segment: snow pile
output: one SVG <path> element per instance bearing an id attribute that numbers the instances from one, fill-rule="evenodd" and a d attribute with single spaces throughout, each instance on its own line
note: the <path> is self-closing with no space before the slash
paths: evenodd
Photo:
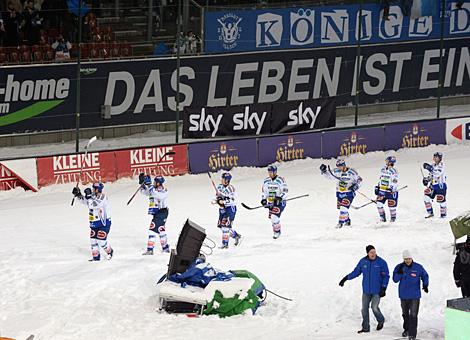
<path id="1" fill-rule="evenodd" d="M 469 208 L 465 179 L 467 175 L 470 147 L 452 145 L 353 156 L 346 160 L 365 179 L 361 191 L 371 196 L 386 155 L 396 153 L 401 186 L 407 184 L 408 188 L 400 192 L 397 223 L 378 223 L 378 213 L 373 205 L 351 212 L 352 226 L 336 229 L 337 214 L 333 183 L 321 177 L 318 168 L 323 160 L 302 160 L 279 165 L 279 174 L 286 178 L 291 195 L 310 193 L 309 197 L 289 202 L 282 218 L 282 236 L 277 240 L 272 240 L 272 230 L 265 209 L 249 211 L 239 207 L 235 223 L 237 229 L 245 238 L 240 248 L 218 249 L 207 260 L 221 268 L 243 268 L 254 272 L 270 290 L 295 300 L 291 302 L 270 296 L 256 314 L 222 319 L 215 316 L 192 318 L 157 313 L 157 279 L 167 271 L 168 255 L 140 256 L 146 245 L 149 219 L 145 197 L 138 197 L 127 207 L 126 203 L 138 183 L 125 179 L 105 186 L 113 209 L 113 222 L 109 240 L 115 251 L 113 260 L 94 263 L 86 262 L 90 256 L 86 210 L 82 205 L 70 206 L 72 184 L 47 187 L 35 194 L 18 189 L 0 193 L 0 335 L 22 339 L 33 333 L 37 339 L 193 339 L 222 337 L 226 339 L 388 339 L 400 337 L 402 323 L 397 284 L 391 283 L 380 306 L 386 319 L 384 330 L 359 336 L 355 333 L 361 326 L 361 280 L 348 281 L 342 289 L 338 285 L 339 280 L 353 269 L 360 257 L 365 256 L 365 245 L 374 244 L 378 254 L 388 262 L 390 270 L 402 260 L 401 254 L 404 249 L 409 249 L 430 275 L 429 294 L 422 294 L 417 335 L 421 339 L 443 339 L 445 299 L 459 297 L 460 292 L 454 285 L 452 275 L 452 235 L 447 220 L 425 218 L 419 164 L 431 161 L 433 152 L 442 151 L 447 168 L 449 219 Z M 170 212 L 167 229 L 170 245 L 174 246 L 184 222 L 188 217 L 205 228 L 210 238 L 220 242 L 221 234 L 216 225 L 218 211 L 210 203 L 214 190 L 205 174 L 167 178 Z M 239 168 L 232 171 L 233 181 L 241 201 L 253 206 L 259 202 L 261 185 L 267 170 L 254 168 Z M 354 204 L 366 203 L 358 196 Z M 371 328 L 375 329 L 375 320 L 371 319 Z"/>

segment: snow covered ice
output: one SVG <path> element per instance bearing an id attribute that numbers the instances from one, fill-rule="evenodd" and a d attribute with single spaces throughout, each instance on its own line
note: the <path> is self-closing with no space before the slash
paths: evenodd
<path id="1" fill-rule="evenodd" d="M 90 256 L 86 207 L 80 205 L 70 206 L 72 184 L 46 187 L 35 193 L 19 189 L 0 193 L 0 335 L 24 340 L 32 333 L 36 339 L 245 339 L 391 339 L 401 337 L 402 323 L 398 286 L 390 280 L 386 297 L 381 300 L 380 306 L 386 319 L 384 330 L 375 332 L 376 323 L 371 313 L 371 333 L 357 335 L 361 325 L 361 278 L 346 282 L 343 288 L 337 286 L 340 279 L 351 271 L 365 252 L 365 245 L 374 244 L 379 255 L 386 260 L 391 271 L 402 259 L 401 252 L 408 248 L 414 255 L 414 260 L 424 266 L 430 277 L 429 294 L 422 295 L 418 326 L 418 339 L 443 339 L 446 299 L 460 297 L 460 290 L 455 287 L 452 275 L 452 245 L 454 240 L 447 220 L 470 208 L 467 187 L 470 147 L 454 145 L 354 155 L 345 159 L 364 179 L 361 191 L 371 197 L 386 155 L 396 154 L 401 186 L 408 185 L 400 194 L 397 223 L 381 223 L 374 204 L 359 210 L 350 209 L 352 226 L 336 230 L 337 216 L 334 184 L 321 176 L 318 168 L 322 160 L 302 160 L 280 164 L 278 173 L 286 178 L 291 196 L 309 193 L 310 197 L 288 202 L 282 218 L 282 236 L 277 240 L 272 240 L 272 228 L 265 209 L 249 211 L 239 205 L 234 227 L 244 236 L 244 243 L 238 248 L 233 247 L 233 239 L 228 250 L 215 249 L 207 261 L 220 270 L 247 269 L 257 275 L 270 290 L 294 300 L 289 302 L 270 295 L 255 316 L 247 315 L 221 319 L 214 315 L 197 318 L 159 313 L 156 281 L 166 271 L 169 254 L 157 253 L 153 256 L 140 256 L 146 247 L 149 218 L 146 198 L 140 195 L 127 207 L 127 201 L 138 185 L 136 180 L 124 179 L 114 183 L 106 183 L 104 191 L 108 194 L 113 214 L 113 222 L 109 240 L 115 251 L 113 260 L 94 263 L 86 261 Z M 218 209 L 210 204 L 214 191 L 206 174 L 167 178 L 170 213 L 167 224 L 168 241 L 173 248 L 184 222 L 188 217 L 205 228 L 209 238 L 221 242 L 221 234 L 216 226 Z M 419 167 L 424 162 L 430 162 L 435 151 L 443 151 L 448 177 L 448 219 L 424 219 L 423 189 Z M 259 204 L 262 181 L 267 175 L 266 169 L 238 168 L 231 171 L 240 202 L 255 205 Z M 367 202 L 358 194 L 353 205 Z"/>

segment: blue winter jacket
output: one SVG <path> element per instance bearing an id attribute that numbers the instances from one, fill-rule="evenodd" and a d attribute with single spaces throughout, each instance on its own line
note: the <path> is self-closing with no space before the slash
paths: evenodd
<path id="1" fill-rule="evenodd" d="M 393 274 L 393 282 L 399 282 L 399 295 L 400 299 L 421 299 L 421 285 L 420 281 L 422 279 L 423 287 L 427 287 L 429 284 L 429 277 L 423 266 L 415 262 L 412 262 L 411 266 L 407 267 L 404 263 L 400 264 L 395 267 Z M 403 274 L 399 274 L 398 271 L 402 264 L 403 264 Z"/>
<path id="2" fill-rule="evenodd" d="M 390 279 L 388 267 L 386 261 L 381 258 L 378 255 L 375 260 L 371 260 L 366 256 L 360 260 L 354 270 L 347 276 L 348 280 L 354 279 L 355 278 L 362 274 L 363 278 L 362 283 L 363 293 L 368 294 L 379 294 L 381 288 L 386 288 Z"/>

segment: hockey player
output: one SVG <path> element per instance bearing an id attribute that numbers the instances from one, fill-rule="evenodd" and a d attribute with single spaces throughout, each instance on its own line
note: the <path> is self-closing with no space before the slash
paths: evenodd
<path id="1" fill-rule="evenodd" d="M 288 187 L 284 178 L 277 175 L 277 166 L 272 165 L 268 167 L 268 177 L 264 180 L 262 190 L 262 196 L 261 205 L 269 209 L 269 217 L 271 220 L 273 231 L 273 238 L 276 239 L 280 237 L 281 233 L 281 228 L 280 217 L 286 206 L 286 201 L 288 193 Z"/>
<path id="2" fill-rule="evenodd" d="M 351 222 L 349 215 L 349 208 L 356 194 L 355 193 L 361 185 L 362 179 L 354 169 L 347 167 L 345 161 L 339 158 L 336 162 L 336 168 L 332 171 L 327 171 L 327 167 L 325 164 L 321 164 L 320 169 L 322 175 L 331 180 L 337 181 L 336 182 L 337 209 L 339 209 L 339 220 L 336 228 L 341 228 L 343 225 L 350 226 Z"/>
<path id="3" fill-rule="evenodd" d="M 380 218 L 382 222 L 386 222 L 386 217 L 384 207 L 385 202 L 388 201 L 388 204 L 390 212 L 390 218 L 391 222 L 395 222 L 396 218 L 396 212 L 398 196 L 398 171 L 394 167 L 397 159 L 393 156 L 388 156 L 385 160 L 385 166 L 381 169 L 380 178 L 378 184 L 375 188 L 375 194 L 377 195 L 376 202 L 378 211 Z"/>
<path id="4" fill-rule="evenodd" d="M 424 193 L 425 194 L 424 199 L 425 206 L 428 214 L 425 218 L 429 218 L 434 216 L 432 205 L 432 201 L 435 197 L 440 206 L 440 217 L 444 219 L 447 215 L 447 211 L 446 194 L 447 190 L 445 168 L 443 161 L 442 163 L 443 154 L 440 152 L 436 152 L 433 156 L 434 165 L 431 165 L 425 162 L 422 167 L 429 172 L 428 176 L 423 178 L 423 185 L 426 187 Z"/>
<path id="5" fill-rule="evenodd" d="M 222 244 L 221 249 L 227 249 L 229 246 L 229 238 L 231 237 L 235 239 L 235 246 L 239 245 L 241 238 L 241 234 L 237 233 L 233 228 L 233 224 L 235 219 L 237 209 L 236 206 L 236 198 L 234 186 L 230 184 L 232 177 L 229 172 L 224 172 L 221 177 L 221 183 L 217 185 L 216 190 L 217 198 L 216 196 L 215 203 L 219 205 L 219 216 L 217 225 L 222 231 Z"/>
<path id="6" fill-rule="evenodd" d="M 73 195 L 83 204 L 87 206 L 89 210 L 90 244 L 91 244 L 92 258 L 90 261 L 100 261 L 100 246 L 105 253 L 108 260 L 112 259 L 113 253 L 113 249 L 110 245 L 107 240 L 111 225 L 111 216 L 107 197 L 103 192 L 104 184 L 100 182 L 98 183 L 93 183 L 92 188 L 86 188 L 83 195 L 78 187 L 74 187 L 72 191 Z"/>
<path id="7" fill-rule="evenodd" d="M 164 176 L 156 176 L 154 179 L 153 184 L 150 176 L 140 173 L 139 176 L 139 183 L 141 186 L 140 192 L 149 198 L 149 203 L 148 214 L 153 216 L 150 224 L 148 236 L 147 250 L 142 255 L 154 255 L 154 247 L 157 235 L 159 236 L 162 249 L 163 252 L 170 252 L 170 248 L 167 239 L 165 225 L 168 215 L 168 206 L 167 202 L 168 194 L 167 189 L 162 185 L 165 181 Z"/>

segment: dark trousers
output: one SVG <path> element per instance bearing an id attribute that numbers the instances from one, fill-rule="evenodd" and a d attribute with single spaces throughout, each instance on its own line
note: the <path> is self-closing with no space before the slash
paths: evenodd
<path id="1" fill-rule="evenodd" d="M 418 314 L 420 299 L 414 299 L 406 300 L 402 299 L 401 304 L 403 320 L 403 327 L 405 331 L 407 331 L 409 336 L 416 337 L 417 333 Z"/>
<path id="2" fill-rule="evenodd" d="M 461 280 L 461 286 L 462 296 L 465 298 L 469 298 L 470 296 L 470 279 L 463 279 L 465 280 Z"/>

